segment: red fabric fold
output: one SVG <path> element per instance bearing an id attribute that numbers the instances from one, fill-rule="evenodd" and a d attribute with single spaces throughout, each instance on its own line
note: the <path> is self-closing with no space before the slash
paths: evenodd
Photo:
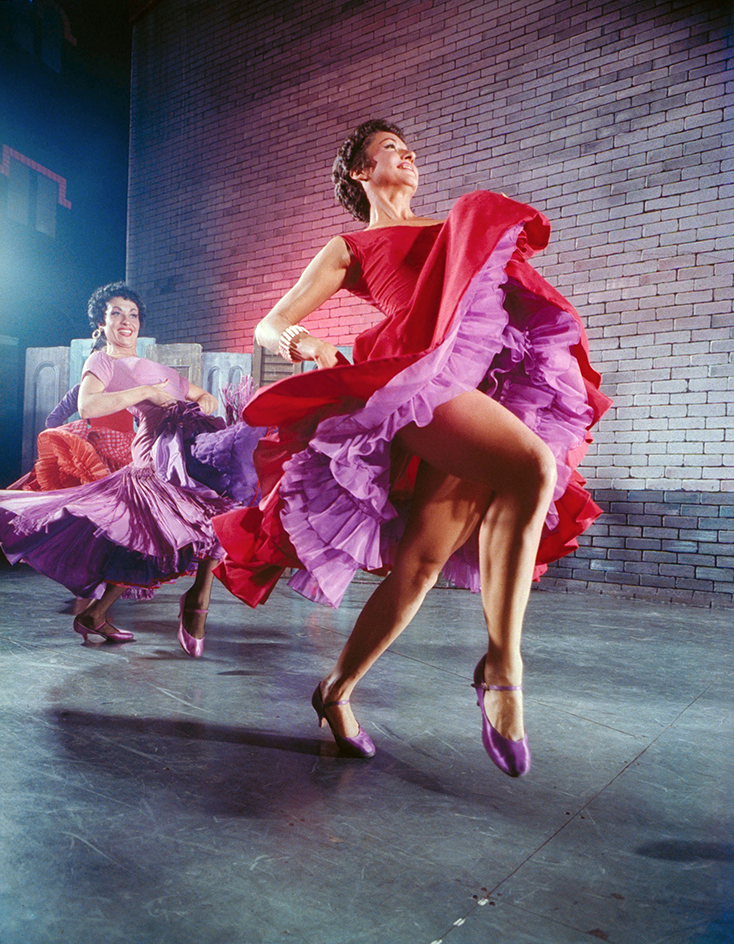
<path id="1" fill-rule="evenodd" d="M 288 461 L 307 447 L 319 424 L 329 417 L 357 412 L 375 393 L 441 345 L 452 328 L 462 297 L 507 232 L 519 227 L 514 252 L 505 267 L 505 276 L 572 317 L 579 327 L 579 341 L 571 349 L 582 377 L 593 425 L 612 402 L 599 390 L 600 376 L 589 364 L 588 344 L 580 318 L 572 306 L 527 263 L 530 256 L 546 247 L 551 229 L 546 217 L 532 208 L 492 193 L 476 192 L 458 199 L 444 224 L 426 228 L 396 227 L 364 231 L 344 237 L 361 266 L 363 279 L 353 292 L 374 302 L 387 317 L 358 337 L 354 344 L 355 364 L 299 374 L 261 389 L 242 412 L 250 425 L 277 427 L 257 446 L 255 462 L 265 499 L 259 509 L 235 510 L 213 520 L 214 527 L 227 555 L 217 568 L 217 575 L 234 594 L 253 606 L 265 601 L 284 568 L 302 566 L 281 521 L 280 481 L 288 472 Z M 577 538 L 601 512 L 591 498 L 575 468 L 588 447 L 590 436 L 582 438 L 566 457 L 571 470 L 565 494 L 556 500 L 557 526 L 543 534 L 535 576 L 547 569 L 547 564 L 578 547 Z M 412 476 L 404 474 L 399 479 L 401 496 L 410 492 Z M 410 271 L 419 272 L 410 285 Z M 410 297 L 400 296 L 409 285 Z"/>

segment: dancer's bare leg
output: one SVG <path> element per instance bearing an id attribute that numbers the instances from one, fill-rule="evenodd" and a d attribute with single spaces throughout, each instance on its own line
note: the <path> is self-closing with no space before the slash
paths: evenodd
<path id="1" fill-rule="evenodd" d="M 195 638 L 200 639 L 204 637 L 208 609 L 213 581 L 213 571 L 217 562 L 211 558 L 207 558 L 199 562 L 194 582 L 185 595 L 183 618 L 184 627 L 189 635 Z M 196 610 L 203 611 L 198 613 L 194 612 Z"/>
<path id="2" fill-rule="evenodd" d="M 103 628 L 102 624 L 106 622 L 108 610 L 124 591 L 126 586 L 107 583 L 102 598 L 86 601 L 87 605 L 76 616 L 77 621 L 88 629 Z"/>
<path id="3" fill-rule="evenodd" d="M 406 444 L 430 461 L 443 461 L 449 472 L 457 470 L 448 463 L 460 463 L 467 476 L 474 479 L 484 471 L 494 494 L 479 530 L 479 550 L 482 599 L 489 640 L 484 677 L 489 684 L 521 685 L 523 666 L 520 647 L 523 621 L 530 591 L 540 537 L 556 482 L 556 462 L 549 448 L 519 420 L 498 404 L 475 391 L 463 395 L 438 410 L 433 424 L 439 443 L 453 432 L 459 441 L 446 450 L 431 439 L 428 443 L 417 443 L 414 428 L 407 429 Z M 519 741 L 524 735 L 521 692 L 485 692 L 485 707 L 490 721 L 503 736 Z M 482 435 L 487 423 L 491 426 L 486 437 Z"/>
<path id="4" fill-rule="evenodd" d="M 483 671 L 485 683 L 502 685 L 522 685 L 523 667 L 520 648 L 523 620 L 528 600 L 540 536 L 555 482 L 555 475 L 551 475 L 538 491 L 539 501 L 534 513 L 523 503 L 518 504 L 514 494 L 497 494 L 484 517 L 479 531 L 480 569 L 483 607 L 490 641 Z M 491 723 L 505 737 L 519 741 L 524 735 L 522 692 L 488 691 L 484 693 L 485 710 Z"/>
<path id="5" fill-rule="evenodd" d="M 520 637 L 541 530 L 555 482 L 555 459 L 540 439 L 501 405 L 473 390 L 438 408 L 431 423 L 422 429 L 411 425 L 400 433 L 401 442 L 440 473 L 426 476 L 426 487 L 417 490 L 413 500 L 411 520 L 396 555 L 395 567 L 366 604 L 332 674 L 321 684 L 324 702 L 349 698 L 354 685 L 410 622 L 450 554 L 462 544 L 481 520 L 479 537 L 484 606 L 490 641 L 485 674 L 486 681 L 499 684 L 519 684 L 522 676 Z M 486 706 L 491 720 L 504 737 L 522 738 L 522 700 L 518 693 L 492 693 L 487 695 Z M 351 738 L 359 730 L 348 705 L 330 708 L 330 718 Z"/>
<path id="6" fill-rule="evenodd" d="M 321 689 L 324 702 L 349 699 L 355 685 L 377 659 L 404 630 L 420 607 L 427 592 L 435 583 L 445 562 L 466 540 L 480 521 L 490 499 L 489 493 L 481 486 L 455 478 L 421 463 L 406 530 L 396 552 L 394 566 L 367 601 L 333 671 L 322 683 Z M 355 737 L 359 728 L 349 704 L 327 709 L 329 717 L 346 737 Z"/>

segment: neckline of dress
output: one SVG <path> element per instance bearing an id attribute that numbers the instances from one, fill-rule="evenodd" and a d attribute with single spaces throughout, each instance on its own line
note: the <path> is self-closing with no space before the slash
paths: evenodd
<path id="1" fill-rule="evenodd" d="M 442 226 L 445 221 L 436 221 L 436 222 L 425 224 L 395 223 L 371 228 L 366 228 L 358 232 L 368 233 L 377 232 L 382 230 L 398 228 L 403 229 L 429 229 L 438 226 Z"/>

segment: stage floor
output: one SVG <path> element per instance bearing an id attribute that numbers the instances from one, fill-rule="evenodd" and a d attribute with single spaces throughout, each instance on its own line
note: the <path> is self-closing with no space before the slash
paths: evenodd
<path id="1" fill-rule="evenodd" d="M 734 941 L 734 726 L 732 722 L 733 613 L 583 594 L 533 591 L 525 627 L 526 720 L 535 762 L 529 776 L 516 782 L 497 771 L 483 751 L 471 674 L 486 644 L 478 598 L 463 591 L 434 589 L 413 624 L 363 681 L 355 701 L 356 716 L 377 743 L 378 755 L 370 761 L 341 758 L 310 707 L 310 693 L 337 653 L 371 585 L 355 583 L 340 611 L 316 608 L 280 584 L 266 607 L 252 612 L 216 584 L 204 657 L 193 661 L 176 642 L 177 597 L 187 585 L 163 589 L 152 603 L 116 603 L 115 623 L 137 634 L 131 645 L 86 645 L 71 631 L 71 598 L 62 588 L 26 569 L 0 570 L 0 943 L 11 944 L 580 944 L 594 939 L 619 944 Z"/>

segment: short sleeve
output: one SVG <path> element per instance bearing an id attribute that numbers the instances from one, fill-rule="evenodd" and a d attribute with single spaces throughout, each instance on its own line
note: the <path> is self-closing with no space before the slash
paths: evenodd
<path id="1" fill-rule="evenodd" d="M 107 387 L 112 377 L 114 363 L 103 351 L 96 351 L 89 356 L 84 364 L 82 371 L 82 380 L 86 374 L 90 373 L 96 377 Z"/>

